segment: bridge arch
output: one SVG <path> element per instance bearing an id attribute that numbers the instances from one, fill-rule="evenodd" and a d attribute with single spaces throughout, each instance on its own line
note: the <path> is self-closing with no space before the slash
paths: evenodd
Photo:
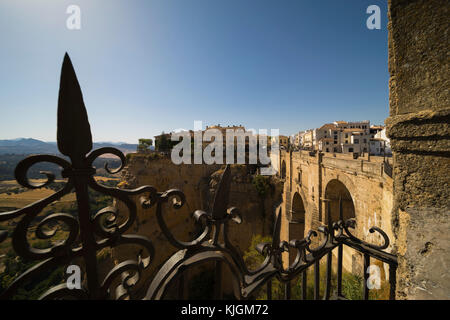
<path id="1" fill-rule="evenodd" d="M 305 237 L 306 208 L 307 203 L 303 201 L 305 200 L 303 192 L 296 191 L 291 199 L 290 205 L 290 209 L 287 216 L 288 228 L 288 239 L 291 240 L 295 239 L 300 240 Z M 296 257 L 297 251 L 292 248 L 290 248 L 288 253 L 289 257 L 289 263 L 293 263 Z"/>
<path id="2" fill-rule="evenodd" d="M 296 191 L 292 199 L 291 212 L 289 216 L 290 217 L 289 222 L 289 239 L 297 239 L 299 240 L 305 237 L 305 217 L 306 215 L 305 204 L 301 195 Z"/>
<path id="3" fill-rule="evenodd" d="M 342 202 L 342 218 L 345 220 L 352 218 L 356 218 L 355 204 L 352 196 L 349 190 L 345 184 L 341 181 L 337 179 L 331 179 L 327 184 L 325 188 L 325 199 L 330 200 L 331 221 L 334 222 L 340 220 L 339 205 L 340 199 Z"/>

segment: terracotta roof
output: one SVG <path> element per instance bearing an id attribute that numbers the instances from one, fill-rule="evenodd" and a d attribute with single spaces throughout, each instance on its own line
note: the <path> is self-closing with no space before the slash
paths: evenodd
<path id="1" fill-rule="evenodd" d="M 362 132 L 365 130 L 358 128 L 348 128 L 343 130 L 345 131 L 343 132 Z"/>
<path id="2" fill-rule="evenodd" d="M 319 128 L 319 130 L 326 129 L 336 129 L 336 125 L 329 123 L 328 124 L 324 124 L 323 126 Z"/>

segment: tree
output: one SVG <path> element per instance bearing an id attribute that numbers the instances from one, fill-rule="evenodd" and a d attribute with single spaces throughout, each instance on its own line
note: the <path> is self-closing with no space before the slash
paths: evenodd
<path id="1" fill-rule="evenodd" d="M 139 143 L 137 149 L 138 152 L 146 152 L 150 150 L 150 148 L 153 144 L 153 140 L 151 139 L 145 139 L 141 138 L 143 139 L 139 139 Z"/>
<path id="2" fill-rule="evenodd" d="M 160 138 L 155 140 L 155 147 L 157 151 L 159 151 L 166 152 L 171 150 L 174 145 L 178 143 L 179 142 L 173 141 L 171 141 L 170 136 L 170 134 L 165 134 L 163 130 L 163 133 L 158 137 Z"/>

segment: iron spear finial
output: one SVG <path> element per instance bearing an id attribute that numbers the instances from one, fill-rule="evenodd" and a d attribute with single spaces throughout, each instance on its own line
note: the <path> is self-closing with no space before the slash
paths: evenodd
<path id="1" fill-rule="evenodd" d="M 74 164 L 81 160 L 92 148 L 92 138 L 90 126 L 79 83 L 69 55 L 66 53 L 63 61 L 61 73 L 58 104 L 57 142 L 58 148 L 62 154 L 69 156 Z"/>

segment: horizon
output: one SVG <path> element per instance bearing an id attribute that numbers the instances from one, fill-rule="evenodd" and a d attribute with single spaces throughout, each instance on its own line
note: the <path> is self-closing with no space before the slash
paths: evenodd
<path id="1" fill-rule="evenodd" d="M 1 140 L 5 141 L 24 140 L 35 140 L 47 143 L 57 143 L 57 141 L 55 140 L 44 140 L 38 139 L 31 137 L 20 137 L 8 139 L 1 139 L 1 136 L 0 138 L 0 142 Z M 103 141 L 98 140 L 98 141 L 93 140 L 92 142 L 95 143 L 100 143 L 123 144 L 137 144 L 140 142 L 138 141 L 134 142 L 118 141 Z M 170 131 L 166 131 L 164 130 L 160 133 L 158 134 L 167 133 L 172 133 L 182 131 L 186 131 L 193 130 L 195 129 L 182 129 L 178 128 Z M 292 137 L 299 132 L 302 132 L 316 129 L 318 128 L 307 128 L 309 129 L 305 129 L 297 131 L 291 134 L 282 135 L 284 136 Z M 383 124 L 377 124 L 373 123 L 369 119 L 371 127 L 374 126 L 384 126 L 384 122 Z M 334 120 L 337 121 L 342 121 L 353 122 L 364 121 L 362 120 Z M 152 136 L 151 139 L 155 140 L 155 136 Z M 223 125 L 224 128 L 228 125 Z M 213 124 L 209 125 L 207 126 L 212 126 Z M 324 122 L 322 125 L 325 124 Z M 366 120 L 368 119 L 363 119 Z M 247 129 L 249 128 L 244 128 Z"/>
<path id="2" fill-rule="evenodd" d="M 191 128 L 194 121 L 199 120 L 206 124 L 241 124 L 247 128 L 279 129 L 281 134 L 287 136 L 337 120 L 355 121 L 369 119 L 374 124 L 383 124 L 388 115 L 387 24 L 387 4 L 380 0 L 366 1 L 354 0 L 344 6 L 333 1 L 287 1 L 280 5 L 271 1 L 246 1 L 209 2 L 204 0 L 180 1 L 138 1 L 134 7 L 127 7 L 123 1 L 110 1 L 107 6 L 87 1 L 61 1 L 57 3 L 44 0 L 30 2 L 6 0 L 0 3 L 0 25 L 4 49 L 0 53 L 0 65 L 5 72 L 0 75 L 3 91 L 1 95 L 0 140 L 28 136 L 38 140 L 51 142 L 56 140 L 56 115 L 60 70 L 64 53 L 69 52 L 82 90 L 94 141 L 117 141 L 136 144 L 139 138 L 152 138 L 162 132 L 170 132 L 180 128 Z M 369 30 L 366 26 L 366 7 L 374 4 L 381 8 L 381 30 Z M 78 5 L 81 10 L 81 30 L 69 30 L 66 26 L 68 4 Z"/>
<path id="3" fill-rule="evenodd" d="M 51 141 L 53 140 L 47 141 L 49 140 L 42 140 L 31 137 L 17 137 L 19 138 L 4 139 L 0 139 L 0 141 L 6 141 L 25 140 L 34 140 L 47 143 L 57 143 L 57 141 L 55 140 Z M 93 143 L 103 143 L 122 144 L 139 144 L 137 143 L 130 143 L 122 141 L 94 141 L 93 139 Z"/>

